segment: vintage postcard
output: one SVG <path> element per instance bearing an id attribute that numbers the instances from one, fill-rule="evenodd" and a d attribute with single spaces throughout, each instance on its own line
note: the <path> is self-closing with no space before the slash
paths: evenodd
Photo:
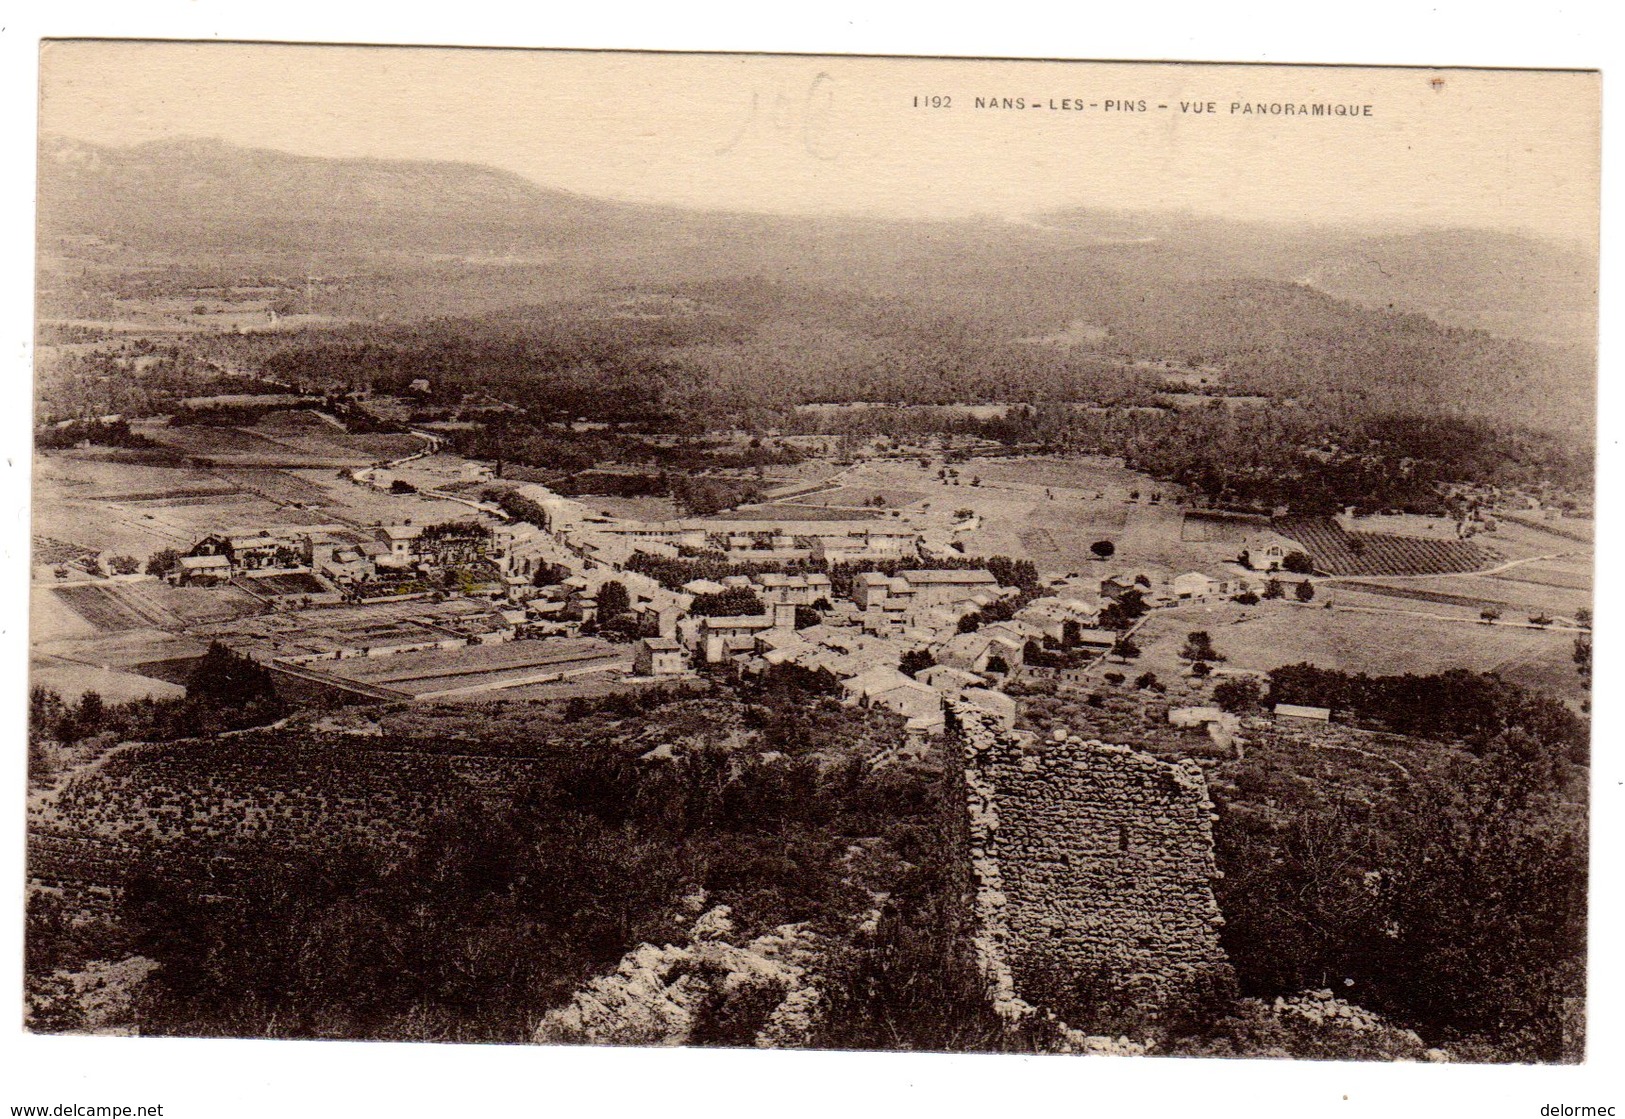
<path id="1" fill-rule="evenodd" d="M 1585 1061 L 1600 85 L 1597 72 L 1068 62 L 58 40 L 41 47 L 28 761 L 26 1029 L 152 1036 L 1542 1063 Z"/>

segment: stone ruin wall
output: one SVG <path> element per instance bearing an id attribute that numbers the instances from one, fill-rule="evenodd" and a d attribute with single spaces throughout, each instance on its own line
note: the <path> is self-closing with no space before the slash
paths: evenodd
<path id="1" fill-rule="evenodd" d="M 947 831 L 962 859 L 956 923 L 970 942 L 997 1011 L 1011 1022 L 1032 1013 L 1059 984 L 1085 983 L 1096 994 L 1109 991 L 1153 1015 L 1204 991 L 1232 991 L 1234 977 L 1217 937 L 1223 920 L 1211 888 L 1218 873 L 1211 840 L 1212 808 L 1202 774 L 1195 762 L 1169 763 L 1121 746 L 1069 737 L 1063 741 L 1035 741 L 1028 735 L 1004 731 L 967 705 L 948 704 Z"/>

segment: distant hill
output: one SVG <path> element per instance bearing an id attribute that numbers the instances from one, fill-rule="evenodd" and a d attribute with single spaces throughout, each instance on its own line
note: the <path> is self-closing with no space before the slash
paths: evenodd
<path id="1" fill-rule="evenodd" d="M 1177 245 L 1184 254 L 1224 271 L 1247 273 L 1303 284 L 1366 307 L 1426 315 L 1443 325 L 1481 330 L 1528 341 L 1593 348 L 1597 342 L 1597 255 L 1516 233 L 1460 228 L 1392 232 L 1352 226 L 1321 227 L 1300 223 L 1233 222 L 1185 213 L 1150 214 L 1075 208 L 1041 215 L 1034 224 L 1093 238 L 1103 244 Z"/>
<path id="2" fill-rule="evenodd" d="M 1091 395 L 1132 361 L 1195 363 L 1226 371 L 1232 390 L 1287 398 L 1322 392 L 1361 407 L 1445 410 L 1576 432 L 1590 428 L 1594 393 L 1595 260 L 1515 235 L 1453 230 L 1412 233 L 1227 221 L 1188 214 L 1066 210 L 1018 221 L 913 222 L 851 216 L 792 216 L 695 211 L 607 202 L 547 188 L 508 172 L 462 163 L 315 158 L 189 138 L 116 149 L 49 137 L 41 145 L 39 196 L 42 307 L 58 318 L 134 316 L 161 299 L 185 304 L 201 289 L 263 276 L 300 313 L 369 322 L 476 316 L 530 307 L 535 322 L 568 313 L 591 334 L 602 316 L 618 318 L 621 333 L 650 314 L 625 310 L 647 294 L 695 299 L 705 318 L 685 325 L 657 312 L 636 345 L 687 361 L 714 381 L 759 386 L 769 369 L 782 399 L 822 399 L 860 385 L 876 399 L 933 400 L 950 391 L 993 397 L 1011 390 L 1068 399 L 1087 381 Z"/>
<path id="3" fill-rule="evenodd" d="M 439 252 L 545 252 L 592 237 L 625 232 L 639 225 L 639 209 L 543 188 L 513 173 L 470 164 L 366 159 L 327 159 L 242 147 L 215 140 L 177 139 L 117 149 L 47 137 L 40 150 L 39 207 L 41 236 L 89 236 L 142 248 L 190 251 L 216 247 L 266 252 L 368 248 Z"/>
<path id="4" fill-rule="evenodd" d="M 1597 330 L 1598 266 L 1595 256 L 1517 235 L 1477 230 L 1434 230 L 1370 238 L 1308 262 L 1301 277 L 1302 281 L 1335 296 L 1366 305 L 1422 313 L 1444 324 L 1480 329 L 1532 341 L 1595 347 Z"/>

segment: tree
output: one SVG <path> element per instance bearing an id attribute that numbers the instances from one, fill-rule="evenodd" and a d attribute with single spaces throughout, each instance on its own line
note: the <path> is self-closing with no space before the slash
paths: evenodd
<path id="1" fill-rule="evenodd" d="M 1117 600 L 1108 604 L 1100 613 L 1099 623 L 1102 627 L 1120 631 L 1130 628 L 1136 620 L 1148 612 L 1149 608 L 1145 603 L 1143 595 L 1139 591 L 1129 590 L 1120 595 Z"/>
<path id="2" fill-rule="evenodd" d="M 1103 561 L 1112 557 L 1115 553 L 1115 546 L 1112 541 L 1103 539 L 1095 542 L 1090 546 L 1091 552 L 1099 559 Z"/>
<path id="3" fill-rule="evenodd" d="M 931 652 L 925 649 L 912 649 L 905 652 L 900 659 L 899 670 L 905 674 L 912 677 L 937 663 Z"/>
<path id="4" fill-rule="evenodd" d="M 1212 670 L 1211 666 L 1205 661 L 1197 661 L 1191 665 L 1192 675 L 1200 678 L 1204 678 L 1211 674 Z"/>
<path id="5" fill-rule="evenodd" d="M 1284 587 L 1280 580 L 1271 577 L 1266 583 L 1262 597 L 1267 600 L 1274 600 L 1284 598 Z"/>
<path id="6" fill-rule="evenodd" d="M 630 611 L 630 597 L 625 585 L 618 581 L 612 580 L 601 584 L 596 596 L 598 613 L 598 617 L 601 623 Z"/>
<path id="7" fill-rule="evenodd" d="M 1300 551 L 1293 551 L 1286 555 L 1282 562 L 1283 569 L 1290 573 L 1306 575 L 1312 573 L 1312 562 L 1310 556 Z"/>
<path id="8" fill-rule="evenodd" d="M 250 658 L 236 653 L 218 641 L 212 641 L 207 651 L 194 665 L 186 681 L 186 705 L 201 723 L 200 730 L 207 732 L 212 725 L 243 726 L 274 720 L 284 711 L 271 671 Z"/>
<path id="9" fill-rule="evenodd" d="M 620 614 L 605 621 L 598 627 L 598 632 L 610 640 L 621 642 L 634 641 L 643 635 L 642 625 L 636 616 L 628 612 Z"/>
<path id="10" fill-rule="evenodd" d="M 128 575 L 135 574 L 141 570 L 141 562 L 134 557 L 126 555 L 117 555 L 108 558 L 108 567 L 117 575 Z"/>
<path id="11" fill-rule="evenodd" d="M 1496 606 L 1486 606 L 1481 610 L 1480 615 L 1481 620 L 1487 624 L 1494 624 L 1501 616 L 1501 612 Z"/>
<path id="12" fill-rule="evenodd" d="M 168 575 L 178 568 L 179 564 L 180 554 L 176 549 L 168 548 L 154 552 L 149 556 L 145 570 L 147 574 L 162 578 Z"/>
<path id="13" fill-rule="evenodd" d="M 544 587 L 560 584 L 570 577 L 570 570 L 562 565 L 540 562 L 537 566 L 532 579 L 533 586 Z"/>
<path id="14" fill-rule="evenodd" d="M 957 632 L 961 634 L 975 632 L 981 625 L 982 617 L 979 611 L 973 611 L 960 617 L 956 625 Z"/>
<path id="15" fill-rule="evenodd" d="M 1592 629 L 1592 612 L 1589 608 L 1583 607 L 1575 609 L 1574 616 L 1574 620 L 1577 627 L 1588 630 Z"/>
<path id="16" fill-rule="evenodd" d="M 1124 661 L 1130 661 L 1138 658 L 1141 654 L 1141 649 L 1131 637 L 1125 635 L 1118 638 L 1112 648 L 1113 655 Z"/>
<path id="17" fill-rule="evenodd" d="M 1237 677 L 1220 682 L 1215 686 L 1213 694 L 1214 701 L 1225 711 L 1236 713 L 1250 710 L 1257 707 L 1263 696 L 1263 689 L 1259 682 L 1251 677 Z"/>
<path id="18" fill-rule="evenodd" d="M 795 607 L 794 628 L 798 630 L 817 625 L 822 622 L 822 616 L 816 608 L 798 603 Z"/>
<path id="19" fill-rule="evenodd" d="M 1315 596 L 1315 591 L 1314 587 L 1310 581 L 1306 579 L 1299 582 L 1295 588 L 1294 594 L 1297 601 L 1305 603 L 1312 601 Z"/>
<path id="20" fill-rule="evenodd" d="M 1215 651 L 1209 632 L 1205 631 L 1191 631 L 1188 635 L 1187 640 L 1180 652 L 1181 659 L 1193 661 L 1221 661 L 1226 659 Z"/>
<path id="21" fill-rule="evenodd" d="M 1151 672 L 1144 672 L 1134 680 L 1134 686 L 1139 689 L 1146 690 L 1161 691 L 1162 687 L 1156 675 Z"/>
<path id="22" fill-rule="evenodd" d="M 990 673 L 997 674 L 1008 674 L 1010 670 L 1008 663 L 1000 654 L 993 654 L 987 662 L 985 670 Z"/>
<path id="23" fill-rule="evenodd" d="M 690 613 L 696 616 L 715 616 L 719 617 L 734 616 L 759 615 L 766 613 L 766 607 L 760 597 L 748 588 L 736 587 L 720 592 L 695 596 L 690 608 Z"/>
<path id="24" fill-rule="evenodd" d="M 389 493 L 396 495 L 405 495 L 417 492 L 417 488 L 412 484 L 402 479 L 397 478 L 391 481 Z"/>
<path id="25" fill-rule="evenodd" d="M 81 696 L 73 717 L 75 723 L 79 729 L 80 733 L 86 736 L 94 735 L 104 728 L 107 716 L 106 705 L 99 693 L 88 689 Z"/>

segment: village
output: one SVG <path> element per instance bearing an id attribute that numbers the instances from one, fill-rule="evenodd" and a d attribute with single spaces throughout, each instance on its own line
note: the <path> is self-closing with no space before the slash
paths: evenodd
<path id="1" fill-rule="evenodd" d="M 1105 537 L 1067 570 L 1040 570 L 1025 554 L 995 555 L 998 483 L 990 478 L 954 513 L 923 500 L 904 517 L 878 517 L 789 503 L 709 517 L 649 519 L 612 515 L 590 499 L 565 497 L 538 483 L 497 479 L 490 465 L 450 454 L 433 433 L 421 433 L 421 444 L 397 459 L 339 470 L 314 501 L 273 504 L 259 524 L 213 523 L 194 515 L 189 542 L 138 559 L 80 548 L 36 569 L 36 601 L 48 605 L 35 678 L 73 699 L 91 689 L 111 701 L 179 696 L 190 665 L 214 642 L 267 666 L 287 693 L 306 701 L 357 702 L 566 698 L 728 675 L 744 678 L 790 673 L 853 704 L 893 711 L 918 735 L 941 732 L 945 698 L 973 704 L 1010 728 L 1018 708 L 1005 686 L 1018 679 L 1086 680 L 1141 656 L 1142 632 L 1198 627 L 1218 603 L 1287 611 L 1313 601 L 1315 558 L 1305 544 L 1262 525 L 1203 549 L 1211 561 L 1192 569 L 1118 558 Z M 1197 684 L 1212 671 L 1262 676 L 1261 670 L 1186 661 L 1170 666 Z M 903 470 L 895 456 L 857 464 L 856 474 Z"/>

